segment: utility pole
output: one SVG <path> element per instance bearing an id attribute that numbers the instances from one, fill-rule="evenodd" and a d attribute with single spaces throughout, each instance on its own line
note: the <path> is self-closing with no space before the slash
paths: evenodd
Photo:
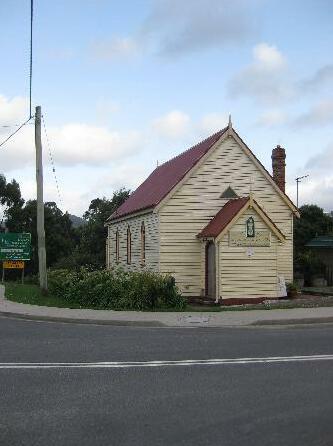
<path id="1" fill-rule="evenodd" d="M 37 193 L 37 225 L 38 247 L 39 275 L 39 281 L 41 290 L 43 293 L 47 293 L 47 281 L 46 258 L 45 240 L 44 217 L 43 185 L 43 170 L 42 153 L 41 130 L 41 107 L 37 105 L 35 116 L 35 136 L 36 158 L 36 171 Z"/>
<path id="2" fill-rule="evenodd" d="M 297 190 L 297 209 L 299 205 L 299 184 L 303 178 L 309 177 L 309 174 L 305 175 L 300 177 L 298 177 L 294 180 L 296 180 Z"/>

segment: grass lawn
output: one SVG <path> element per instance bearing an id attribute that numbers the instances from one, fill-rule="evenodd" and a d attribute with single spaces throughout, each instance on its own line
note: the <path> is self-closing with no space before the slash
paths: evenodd
<path id="1" fill-rule="evenodd" d="M 190 312 L 210 312 L 233 311 L 262 310 L 301 308 L 309 308 L 333 306 L 333 297 L 316 296 L 318 297 L 309 296 L 308 298 L 275 302 L 259 304 L 231 306 L 223 306 L 209 307 L 188 305 L 184 310 L 170 309 L 157 309 L 152 311 L 161 312 L 170 311 L 181 312 L 185 311 Z M 78 304 L 72 303 L 49 294 L 45 296 L 41 293 L 39 286 L 31 284 L 23 284 L 12 282 L 4 283 L 6 288 L 5 295 L 8 300 L 20 303 L 43 306 L 78 309 L 83 308 L 90 308 L 88 307 L 83 307 Z"/>
<path id="2" fill-rule="evenodd" d="M 303 288 L 303 292 L 307 294 L 316 294 L 326 296 L 332 296 L 333 294 L 333 286 L 329 286 L 331 287 L 307 287 Z"/>
<path id="3" fill-rule="evenodd" d="M 62 300 L 49 294 L 45 296 L 41 293 L 39 286 L 31 284 L 24 284 L 9 282 L 5 284 L 5 295 L 8 300 L 20 303 L 43 306 L 57 307 L 64 308 L 80 308 L 79 304 L 71 304 L 64 300 Z"/>

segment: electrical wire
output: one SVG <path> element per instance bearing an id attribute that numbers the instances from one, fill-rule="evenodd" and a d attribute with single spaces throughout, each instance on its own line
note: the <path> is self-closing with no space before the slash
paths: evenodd
<path id="1" fill-rule="evenodd" d="M 30 7 L 31 5 L 30 12 L 30 61 L 29 82 L 29 113 L 30 119 L 32 116 L 32 69 L 33 39 L 33 0 L 31 0 Z"/>
<path id="2" fill-rule="evenodd" d="M 33 118 L 35 117 L 33 116 L 31 116 L 24 122 L 12 133 L 4 140 L 0 143 L 0 147 L 1 147 L 7 142 L 17 133 Z"/>
<path id="3" fill-rule="evenodd" d="M 57 176 L 55 166 L 54 158 L 52 153 L 51 146 L 46 127 L 45 119 L 43 114 L 42 113 L 42 118 L 44 131 L 48 148 L 48 150 L 50 161 L 52 166 L 52 170 L 54 177 L 56 185 L 58 197 L 60 203 L 62 207 L 63 209 L 64 205 L 62 197 L 60 190 L 59 182 Z M 70 233 L 69 228 L 65 224 L 65 228 L 68 238 L 68 240 L 72 240 L 72 236 Z"/>
<path id="4" fill-rule="evenodd" d="M 47 144 L 50 162 L 51 162 L 52 170 L 54 177 L 56 185 L 57 192 L 59 200 L 63 208 L 63 202 L 62 197 L 60 191 L 59 183 L 56 172 L 53 154 L 52 153 L 51 146 L 46 128 L 45 119 L 44 120 L 44 115 L 42 115 L 43 126 Z"/>
<path id="5" fill-rule="evenodd" d="M 32 114 L 32 72 L 33 50 L 33 0 L 30 0 L 30 56 L 29 79 L 29 117 L 26 121 L 21 124 L 15 125 L 4 125 L 0 126 L 2 128 L 19 127 L 5 139 L 0 143 L 0 148 L 6 143 L 17 133 L 34 117 Z"/>

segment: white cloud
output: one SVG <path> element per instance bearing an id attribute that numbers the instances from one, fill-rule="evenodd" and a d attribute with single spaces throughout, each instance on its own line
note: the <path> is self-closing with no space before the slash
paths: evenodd
<path id="1" fill-rule="evenodd" d="M 333 125 L 333 99 L 326 99 L 321 101 L 315 105 L 307 112 L 301 115 L 294 119 L 293 126 L 298 127 L 310 126 L 314 126 Z"/>
<path id="2" fill-rule="evenodd" d="M 261 3 L 265 0 L 232 0 L 208 0 L 193 0 L 189 1 L 169 0 L 154 0 L 151 4 L 151 8 L 146 19 L 144 19 L 139 30 L 125 36 L 117 36 L 107 40 L 95 40 L 90 47 L 90 53 L 97 59 L 112 60 L 127 57 L 131 57 L 147 50 L 160 55 L 172 57 L 213 48 L 218 49 L 231 44 L 238 44 L 247 40 L 251 35 L 256 34 L 259 28 L 258 17 L 256 13 L 256 5 Z"/>
<path id="3" fill-rule="evenodd" d="M 0 149 L 0 173 L 16 169 L 18 169 L 30 164 L 30 165 L 34 164 L 35 160 L 34 135 L 34 131 L 32 126 L 26 125 L 3 146 Z M 3 140 L 9 135 L 2 135 Z"/>
<path id="4" fill-rule="evenodd" d="M 328 64 L 318 69 L 312 77 L 304 80 L 300 84 L 300 89 L 305 90 L 316 91 L 323 88 L 327 85 L 333 85 L 333 64 Z"/>
<path id="5" fill-rule="evenodd" d="M 326 147 L 327 148 L 309 159 L 305 166 L 307 169 L 311 169 L 315 171 L 320 171 L 319 174 L 321 176 L 323 171 L 328 171 L 332 172 L 333 170 L 333 142 Z"/>
<path id="6" fill-rule="evenodd" d="M 277 109 L 270 109 L 272 110 L 268 110 L 260 115 L 257 121 L 257 125 L 265 127 L 271 127 L 284 124 L 287 122 L 287 115 L 284 111 Z"/>
<path id="7" fill-rule="evenodd" d="M 55 160 L 58 164 L 68 166 L 84 165 L 93 166 L 103 166 L 115 161 L 123 159 L 134 154 L 142 143 L 141 135 L 136 131 L 121 132 L 111 131 L 105 126 L 95 126 L 83 123 L 71 123 L 58 127 L 52 127 L 47 128 L 51 148 L 54 153 Z M 15 169 L 34 164 L 35 160 L 34 137 L 34 130 L 33 125 L 27 124 L 0 149 L 0 167 L 2 172 Z M 0 122 L 11 124 L 22 121 L 26 108 L 27 101 L 23 98 L 6 99 L 4 96 L 0 96 Z M 48 144 L 42 126 L 42 135 L 44 151 L 44 162 L 47 162 Z M 2 128 L 1 140 L 5 139 L 14 128 Z"/>
<path id="8" fill-rule="evenodd" d="M 318 177 L 311 174 L 309 178 L 302 182 L 299 186 L 299 206 L 302 206 L 304 204 L 315 204 L 321 207 L 326 211 L 333 211 L 333 176 L 331 175 L 324 176 Z M 296 187 L 294 183 L 288 185 L 287 189 L 287 193 L 291 196 L 296 197 Z"/>
<path id="9" fill-rule="evenodd" d="M 228 114 L 224 113 L 225 114 L 217 113 L 210 113 L 204 116 L 203 116 L 199 124 L 199 128 L 206 133 L 212 133 L 216 132 L 220 130 L 226 126 L 228 122 Z"/>
<path id="10" fill-rule="evenodd" d="M 141 36 L 153 43 L 158 53 L 170 56 L 178 55 L 210 48 L 220 48 L 226 44 L 243 42 L 255 31 L 254 3 L 243 0 L 210 0 L 207 5 L 207 0 L 191 0 L 191 2 L 175 0 L 157 0 L 152 3 L 152 11 L 144 23 Z"/>
<path id="11" fill-rule="evenodd" d="M 49 133 L 55 149 L 57 162 L 66 165 L 75 165 L 80 164 L 93 165 L 97 166 L 127 157 L 135 152 L 140 142 L 140 135 L 136 132 L 129 132 L 125 134 L 109 130 L 105 127 L 99 127 L 86 124 L 74 123 L 76 124 L 68 124 L 58 128 L 50 128 Z"/>
<path id="12" fill-rule="evenodd" d="M 274 46 L 269 45 L 266 43 L 260 43 L 253 48 L 253 62 L 236 74 L 229 82 L 228 91 L 229 89 L 229 96 L 234 97 L 247 96 L 261 103 L 272 104 L 291 98 L 294 94 L 294 88 L 288 76 L 288 65 L 286 60 L 282 53 Z"/>
<path id="13" fill-rule="evenodd" d="M 254 59 L 255 59 L 256 68 L 260 70 L 271 71 L 271 70 L 275 71 L 284 68 L 286 65 L 286 61 L 283 55 L 278 50 L 275 46 L 271 46 L 266 43 L 262 43 L 255 46 L 253 50 Z"/>
<path id="14" fill-rule="evenodd" d="M 91 45 L 90 51 L 92 55 L 95 59 L 108 60 L 110 61 L 115 59 L 131 57 L 139 52 L 139 46 L 138 42 L 134 39 L 130 37 L 115 37 L 109 40 L 100 40 L 94 41 Z"/>
<path id="15" fill-rule="evenodd" d="M 114 100 L 101 98 L 97 100 L 96 107 L 96 116 L 99 122 L 105 124 L 107 124 L 110 120 L 110 116 L 118 112 L 121 108 L 118 102 Z"/>
<path id="16" fill-rule="evenodd" d="M 123 159 L 134 154 L 141 143 L 141 138 L 138 132 L 130 132 L 126 133 L 112 132 L 104 127 L 98 127 L 86 124 L 76 123 L 71 124 L 67 124 L 61 127 L 52 127 L 48 128 L 48 134 L 51 147 L 56 163 L 60 165 L 69 166 L 85 165 L 90 166 L 103 166 L 112 162 Z M 13 137 L 0 152 L 0 161 L 1 171 L 10 170 L 29 165 L 34 164 L 34 133 L 33 128 L 26 127 Z M 48 149 L 47 142 L 43 134 L 43 147 L 45 164 L 49 161 L 47 153 Z"/>
<path id="17" fill-rule="evenodd" d="M 174 110 L 163 116 L 154 120 L 153 124 L 153 128 L 156 133 L 161 136 L 169 138 L 178 138 L 184 136 L 188 132 L 190 123 L 190 117 L 183 112 L 178 110 Z"/>
<path id="18" fill-rule="evenodd" d="M 333 141 L 326 148 L 317 154 L 309 158 L 302 169 L 298 169 L 298 171 L 294 172 L 294 177 L 301 175 L 309 174 L 309 176 L 301 181 L 299 188 L 299 201 L 300 205 L 305 204 L 317 204 L 325 210 L 328 211 L 333 211 Z M 296 197 L 296 183 L 294 179 L 288 183 L 287 192 L 291 194 L 291 196 Z"/>
<path id="19" fill-rule="evenodd" d="M 91 188 L 91 193 L 96 195 L 102 191 L 106 195 L 111 195 L 113 191 L 117 190 L 124 187 L 133 191 L 135 189 L 140 185 L 151 172 L 148 170 L 146 165 L 138 164 L 126 164 L 128 165 L 111 166 L 108 174 L 100 177 L 94 184 Z"/>
<path id="20" fill-rule="evenodd" d="M 4 134 L 13 132 L 18 124 L 22 124 L 26 120 L 28 116 L 28 100 L 23 97 L 16 97 L 9 99 L 2 95 L 0 95 L 0 134 Z"/>

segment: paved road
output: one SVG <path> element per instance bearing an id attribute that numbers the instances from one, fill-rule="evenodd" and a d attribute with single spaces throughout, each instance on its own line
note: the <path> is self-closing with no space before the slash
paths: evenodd
<path id="1" fill-rule="evenodd" d="M 333 327 L 230 329 L 203 329 L 143 328 L 83 325 L 38 322 L 0 318 L 0 445 L 83 445 L 251 445 L 333 446 L 333 360 L 315 359 L 312 355 L 333 355 Z M 165 365 L 151 367 L 150 361 L 177 361 L 261 357 L 289 357 L 285 362 L 254 363 L 250 361 L 232 364 L 188 365 Z M 123 362 L 144 361 L 141 367 L 130 367 Z M 119 362 L 117 366 L 110 364 L 103 368 L 95 368 L 101 362 Z M 29 363 L 40 363 L 40 368 L 23 368 Z M 308 360 L 295 361 L 295 356 L 306 356 Z M 73 363 L 82 364 L 75 368 L 68 368 Z M 53 364 L 53 368 L 45 368 L 45 364 Z M 90 362 L 89 368 L 81 366 Z"/>

